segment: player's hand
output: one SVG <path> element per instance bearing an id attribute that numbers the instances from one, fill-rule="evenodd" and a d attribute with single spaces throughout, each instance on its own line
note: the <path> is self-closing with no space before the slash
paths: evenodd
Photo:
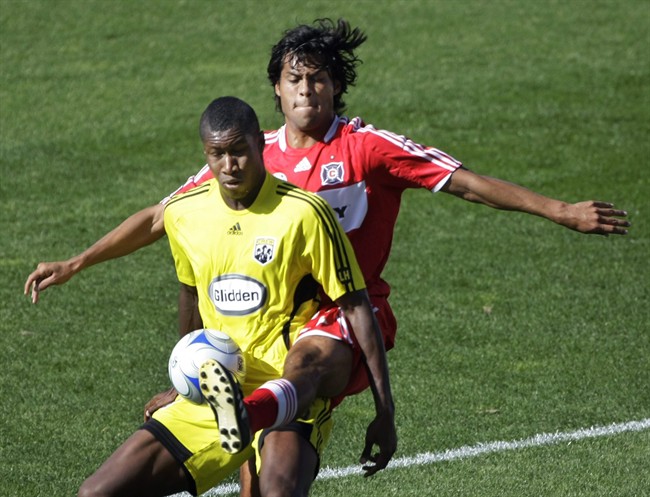
<path id="1" fill-rule="evenodd" d="M 144 422 L 149 421 L 154 412 L 159 409 L 169 404 L 174 401 L 177 395 L 177 391 L 172 387 L 170 389 L 156 395 L 145 405 L 144 412 Z"/>
<path id="2" fill-rule="evenodd" d="M 60 261 L 56 262 L 40 262 L 37 267 L 28 277 L 24 286 L 24 294 L 28 296 L 31 291 L 31 297 L 32 303 L 36 304 L 39 299 L 40 292 L 52 285 L 58 285 L 66 283 L 75 273 L 71 263 L 68 261 Z"/>
<path id="3" fill-rule="evenodd" d="M 363 465 L 364 477 L 371 476 L 386 467 L 396 450 L 397 446 L 397 441 L 396 428 L 394 422 L 394 414 L 392 412 L 381 415 L 378 415 L 371 423 L 366 432 L 365 446 L 360 461 Z M 379 447 L 379 452 L 374 454 L 372 452 L 374 444 Z M 374 464 L 366 464 L 370 462 Z"/>
<path id="4" fill-rule="evenodd" d="M 627 212 L 623 210 L 614 209 L 613 204 L 599 201 L 586 201 L 574 204 L 568 204 L 563 213 L 560 223 L 569 228 L 587 234 L 598 234 L 607 236 L 611 234 L 624 235 L 628 232 L 627 228 L 632 224 L 624 218 L 627 216 Z"/>

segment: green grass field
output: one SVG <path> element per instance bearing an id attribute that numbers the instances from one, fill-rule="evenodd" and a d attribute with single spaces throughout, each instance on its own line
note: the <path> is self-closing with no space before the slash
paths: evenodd
<path id="1" fill-rule="evenodd" d="M 605 199 L 628 211 L 633 227 L 628 237 L 594 237 L 571 232 L 540 219 L 474 206 L 442 194 L 413 191 L 406 194 L 386 275 L 393 286 L 392 302 L 401 326 L 396 347 L 390 354 L 400 442 L 397 458 L 407 458 L 496 442 L 650 419 L 650 251 L 648 158 L 650 154 L 650 5 L 647 0 L 591 1 L 482 0 L 394 1 L 219 1 L 0 0 L 0 391 L 0 496 L 74 496 L 79 484 L 140 424 L 144 402 L 167 386 L 166 361 L 175 342 L 177 281 L 165 240 L 128 257 L 91 268 L 62 287 L 47 290 L 36 307 L 22 293 L 23 282 L 39 261 L 63 259 L 79 252 L 134 211 L 159 200 L 203 164 L 197 128 L 200 113 L 215 96 L 234 94 L 254 105 L 266 129 L 281 124 L 265 74 L 270 47 L 287 27 L 319 17 L 344 17 L 367 32 L 358 84 L 347 97 L 348 114 L 445 150 L 478 172 L 507 179 L 565 201 Z M 644 496 L 650 493 L 650 430 L 639 430 L 389 469 L 366 481 L 356 474 L 316 481 L 313 496 Z M 349 399 L 337 412 L 334 436 L 322 466 L 338 469 L 356 465 L 372 410 L 369 394 Z"/>

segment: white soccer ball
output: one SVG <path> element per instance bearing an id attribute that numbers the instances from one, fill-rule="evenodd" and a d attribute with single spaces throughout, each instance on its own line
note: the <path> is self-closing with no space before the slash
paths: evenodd
<path id="1" fill-rule="evenodd" d="M 209 359 L 214 359 L 234 374 L 238 381 L 243 382 L 245 375 L 245 363 L 241 350 L 234 340 L 223 332 L 209 329 L 200 329 L 191 332 L 181 338 L 175 346 L 170 356 L 168 367 L 169 376 L 174 387 L 180 395 L 193 402 L 199 404 L 204 402 L 199 383 L 199 367 Z"/>

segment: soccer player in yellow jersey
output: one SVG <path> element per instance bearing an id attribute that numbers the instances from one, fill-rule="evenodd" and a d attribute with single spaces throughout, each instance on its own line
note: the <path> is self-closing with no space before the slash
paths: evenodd
<path id="1" fill-rule="evenodd" d="M 252 455 L 251 436 L 266 428 L 284 427 L 303 415 L 299 428 L 303 442 L 315 449 L 307 452 L 310 467 L 317 468 L 319 454 L 329 435 L 330 398 L 342 393 L 357 366 L 366 368 L 374 399 L 376 414 L 367 431 L 363 458 L 371 460 L 365 471 L 368 475 L 385 468 L 396 449 L 394 410 L 383 341 L 366 292 L 362 275 L 349 241 L 325 200 L 267 174 L 262 158 L 264 138 L 252 107 L 233 97 L 223 97 L 212 102 L 202 116 L 200 130 L 207 159 L 215 178 L 169 202 L 163 216 L 179 279 L 190 302 L 196 297 L 202 325 L 221 330 L 235 339 L 244 353 L 247 371 L 242 394 L 237 383 L 216 362 L 203 369 L 210 380 L 228 382 L 235 401 L 230 408 L 224 400 L 224 391 L 216 392 L 211 382 L 211 403 L 223 424 L 220 436 L 209 404 L 196 405 L 182 398 L 156 412 L 145 428 L 134 433 L 83 485 L 78 495 L 165 495 L 185 489 L 196 494 L 208 490 L 216 477 L 224 478 Z M 214 425 L 214 443 L 226 449 L 215 451 L 213 446 L 194 449 L 198 433 L 205 434 L 206 425 Z M 255 444 L 260 465 L 260 489 L 266 490 L 263 440 Z M 319 288 L 339 306 L 317 313 Z M 310 473 L 299 480 L 298 494 L 306 496 L 314 476 Z M 285 494 L 278 485 L 272 470 L 273 490 Z M 369 457 L 374 444 L 380 449 L 376 458 Z M 179 469 L 178 458 L 185 460 Z"/>

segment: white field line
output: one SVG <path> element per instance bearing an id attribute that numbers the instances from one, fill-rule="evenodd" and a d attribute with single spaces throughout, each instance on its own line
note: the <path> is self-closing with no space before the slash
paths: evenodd
<path id="1" fill-rule="evenodd" d="M 586 428 L 570 432 L 562 432 L 538 434 L 529 438 L 512 441 L 499 441 L 467 446 L 436 453 L 427 452 L 412 456 L 393 459 L 387 469 L 408 467 L 469 458 L 491 453 L 508 451 L 581 440 L 614 435 L 627 432 L 637 432 L 650 429 L 650 418 L 642 420 L 611 424 L 606 426 Z M 317 480 L 322 480 L 334 478 L 340 478 L 363 473 L 360 465 L 340 468 L 334 468 L 324 467 L 319 473 Z M 219 485 L 204 493 L 201 497 L 211 497 L 239 493 L 239 484 L 232 483 Z M 180 493 L 170 497 L 187 497 L 189 493 Z"/>

